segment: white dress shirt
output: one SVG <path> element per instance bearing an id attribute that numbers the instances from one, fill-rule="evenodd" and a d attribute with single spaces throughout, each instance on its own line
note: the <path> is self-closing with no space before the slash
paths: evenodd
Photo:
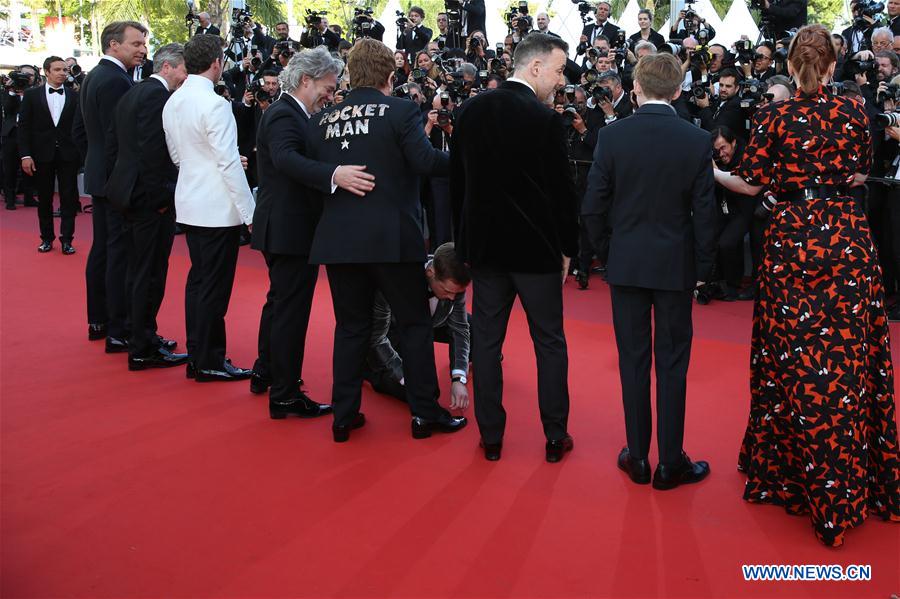
<path id="1" fill-rule="evenodd" d="M 255 202 L 242 167 L 237 145 L 237 128 L 229 102 L 215 93 L 212 81 L 199 75 L 189 75 L 183 85 L 173 93 L 163 109 L 163 125 L 170 157 L 179 170 L 175 193 L 177 223 L 206 227 L 229 227 L 252 223 Z"/>
<path id="2" fill-rule="evenodd" d="M 56 127 L 58 124 L 65 105 L 65 91 L 63 87 L 53 88 L 62 91 L 62 93 L 50 92 L 51 87 L 48 82 L 45 86 L 45 93 L 53 122 Z"/>
<path id="3" fill-rule="evenodd" d="M 153 73 L 150 77 L 159 81 L 162 83 L 167 91 L 171 91 L 169 87 L 168 83 L 161 75 Z"/>

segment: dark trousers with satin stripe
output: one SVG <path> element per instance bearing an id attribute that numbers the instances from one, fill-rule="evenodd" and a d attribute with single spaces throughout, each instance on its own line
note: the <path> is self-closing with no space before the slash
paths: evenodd
<path id="1" fill-rule="evenodd" d="M 412 414 L 427 420 L 438 420 L 448 414 L 438 403 L 439 390 L 434 357 L 433 330 L 426 289 L 426 281 L 421 263 L 393 263 L 389 264 L 339 264 L 326 266 L 331 291 L 336 322 L 333 361 L 333 381 L 332 402 L 336 425 L 350 425 L 360 408 L 363 369 L 371 338 L 373 308 L 376 291 L 381 291 L 391 308 L 392 314 L 396 320 L 397 348 L 403 362 L 407 398 Z"/>
<path id="2" fill-rule="evenodd" d="M 186 283 L 185 296 L 186 346 L 196 369 L 221 370 L 225 361 L 226 341 L 225 316 L 227 312 L 235 277 L 239 245 L 240 226 L 226 227 L 203 227 L 181 224 L 184 231 L 191 261 L 191 266 Z"/>
<path id="3" fill-rule="evenodd" d="M 498 443 L 502 441 L 506 420 L 506 413 L 502 405 L 503 383 L 501 352 L 514 299 L 518 296 L 525 311 L 536 355 L 538 383 L 538 401 L 544 432 L 548 440 L 562 439 L 566 435 L 569 407 L 567 346 L 563 327 L 562 286 L 561 273 L 510 273 L 479 269 L 473 271 L 472 355 L 475 413 L 482 439 L 487 443 Z"/>
<path id="4" fill-rule="evenodd" d="M 311 308 L 319 270 L 318 265 L 309 265 L 308 256 L 263 253 L 269 272 L 270 286 L 261 315 L 258 343 L 258 357 L 253 370 L 263 378 L 271 380 L 270 399 L 275 402 L 288 403 L 296 397 L 298 379 L 302 377 L 302 368 Z"/>
<path id="5" fill-rule="evenodd" d="M 40 234 L 42 241 L 51 242 L 56 238 L 53 219 L 53 206 L 54 184 L 58 179 L 60 206 L 60 233 L 59 238 L 62 243 L 71 243 L 74 237 L 75 219 L 79 204 L 77 184 L 78 162 L 59 160 L 57 151 L 57 156 L 53 161 L 41 162 L 36 162 L 35 166 L 36 170 L 32 178 L 38 195 L 38 217 Z"/>
<path id="6" fill-rule="evenodd" d="M 156 318 L 164 296 L 168 270 L 169 257 L 173 246 L 175 218 L 174 209 L 170 209 L 161 214 L 156 211 L 148 211 L 130 214 L 126 217 L 125 225 L 129 240 L 128 284 L 131 320 L 131 333 L 129 339 L 129 353 L 133 356 L 144 356 L 159 347 Z"/>
<path id="7" fill-rule="evenodd" d="M 690 291 L 667 291 L 625 286 L 611 285 L 613 320 L 619 357 L 619 365 L 624 407 L 627 442 L 630 453 L 636 459 L 648 458 L 652 429 L 650 394 L 651 342 L 656 361 L 657 399 L 657 440 L 660 464 L 677 465 L 681 460 L 684 431 L 686 385 L 692 339 L 692 295 Z M 651 308 L 653 313 L 654 335 L 651 331 Z"/>
<path id="8" fill-rule="evenodd" d="M 124 217 L 109 205 L 106 199 L 98 196 L 92 196 L 92 210 L 93 240 L 86 267 L 86 282 L 88 322 L 92 324 L 106 324 L 108 336 L 127 339 L 129 325 L 128 314 L 127 272 L 129 239 L 124 227 Z"/>

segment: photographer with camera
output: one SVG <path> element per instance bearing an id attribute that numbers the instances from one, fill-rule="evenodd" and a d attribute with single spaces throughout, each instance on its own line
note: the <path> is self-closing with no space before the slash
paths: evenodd
<path id="1" fill-rule="evenodd" d="M 251 84 L 259 78 L 262 69 L 263 61 L 262 55 L 258 49 L 253 49 L 248 52 L 237 65 L 228 70 L 224 73 L 222 78 L 228 86 L 232 97 L 235 98 L 242 98 Z"/>
<path id="2" fill-rule="evenodd" d="M 299 42 L 283 41 L 277 41 L 273 46 L 270 57 L 262 64 L 262 71 L 274 71 L 276 74 L 281 72 L 287 65 L 294 54 L 301 50 L 301 46 Z"/>
<path id="3" fill-rule="evenodd" d="M 670 28 L 669 37 L 670 40 L 683 40 L 689 37 L 693 37 L 704 46 L 707 42 L 715 37 L 715 31 L 713 27 L 691 7 L 696 0 L 685 0 L 686 8 L 680 11 L 677 20 Z M 701 39 L 700 31 L 706 31 L 706 40 Z"/>
<path id="4" fill-rule="evenodd" d="M 749 117 L 741 106 L 740 89 L 739 83 L 741 79 L 737 71 L 733 69 L 727 69 L 719 75 L 718 90 L 718 104 L 713 105 L 708 93 L 704 98 L 695 98 L 695 103 L 700 109 L 701 126 L 709 131 L 719 128 L 726 128 L 744 141 L 749 137 L 748 123 Z"/>
<path id="5" fill-rule="evenodd" d="M 589 118 L 592 129 L 599 129 L 620 119 L 625 118 L 633 114 L 633 107 L 630 100 L 623 87 L 621 78 L 616 72 L 606 71 L 600 73 L 592 90 L 591 95 L 586 102 L 587 107 L 602 116 L 602 120 Z"/>
<path id="6" fill-rule="evenodd" d="M 786 37 L 788 31 L 798 29 L 807 24 L 807 8 L 808 0 L 751 0 L 751 7 L 760 9 L 761 22 L 766 24 L 767 29 L 766 33 L 776 39 Z"/>
<path id="7" fill-rule="evenodd" d="M 301 35 L 300 41 L 300 45 L 305 48 L 313 48 L 323 45 L 327 46 L 329 52 L 337 52 L 341 39 L 341 37 L 329 28 L 327 19 L 317 12 L 307 10 L 307 13 L 305 18 L 306 28 Z M 383 34 L 383 26 L 381 30 Z"/>
<path id="8" fill-rule="evenodd" d="M 0 98 L 0 111 L 2 118 L 0 125 L 0 160 L 2 160 L 2 189 L 7 210 L 16 210 L 16 192 L 19 183 L 21 183 L 25 198 L 25 205 L 30 207 L 39 205 L 33 199 L 33 188 L 28 176 L 19 177 L 20 167 L 20 157 L 17 137 L 19 113 L 25 91 L 33 86 L 35 78 L 33 70 L 27 65 L 21 65 L 14 71 L 0 78 L 3 88 Z"/>
<path id="9" fill-rule="evenodd" d="M 432 37 L 433 31 L 424 25 L 425 14 L 424 9 L 418 6 L 411 6 L 408 12 L 408 17 L 402 17 L 397 21 L 398 29 L 397 50 L 404 50 L 408 56 L 412 57 L 425 48 Z"/>
<path id="10" fill-rule="evenodd" d="M 741 65 L 745 79 L 756 79 L 760 81 L 765 81 L 776 74 L 773 64 L 773 57 L 775 53 L 775 48 L 772 42 L 766 40 L 759 43 L 754 49 L 751 57 L 751 61 L 742 61 Z"/>
<path id="11" fill-rule="evenodd" d="M 473 64 L 477 70 L 485 70 L 489 68 L 489 63 L 488 61 L 496 57 L 495 51 L 487 47 L 487 42 L 483 31 L 473 31 L 468 37 L 466 41 L 465 56 L 466 62 Z"/>
<path id="12" fill-rule="evenodd" d="M 608 21 L 611 13 L 611 6 L 609 2 L 602 1 L 597 4 L 595 11 L 595 23 L 584 25 L 578 45 L 576 49 L 576 56 L 586 53 L 588 48 L 593 46 L 596 39 L 602 36 L 608 41 L 617 37 L 620 28 Z"/>
<path id="13" fill-rule="evenodd" d="M 365 38 L 371 38 L 381 42 L 385 31 L 384 25 L 373 18 L 373 8 L 354 8 L 354 17 L 351 23 L 353 35 L 356 39 Z"/>
<path id="14" fill-rule="evenodd" d="M 263 115 L 274 102 L 279 99 L 281 92 L 278 72 L 274 70 L 266 70 L 249 85 L 240 101 L 233 102 L 232 106 L 237 128 L 238 147 L 240 155 L 246 157 L 248 166 L 245 172 L 248 184 L 252 188 L 257 186 L 256 147 L 258 126 Z M 242 244 L 247 241 L 242 238 Z"/>
<path id="15" fill-rule="evenodd" d="M 442 176 L 429 177 L 427 184 L 427 194 L 425 200 L 429 233 L 429 244 L 432 249 L 452 240 L 452 212 L 450 196 L 449 178 Z M 445 152 L 449 152 L 457 104 L 452 94 L 443 90 L 433 98 L 425 123 L 425 133 L 434 148 Z"/>
<path id="16" fill-rule="evenodd" d="M 855 54 L 864 50 L 871 50 L 871 35 L 877 26 L 877 19 L 885 5 L 867 0 L 853 0 L 850 5 L 851 12 L 853 19 L 852 25 L 841 32 L 845 40 L 848 54 L 856 59 Z"/>
<path id="17" fill-rule="evenodd" d="M 76 58 L 70 57 L 66 59 L 67 78 L 64 85 L 78 91 L 86 75 L 86 74 L 78 63 Z"/>

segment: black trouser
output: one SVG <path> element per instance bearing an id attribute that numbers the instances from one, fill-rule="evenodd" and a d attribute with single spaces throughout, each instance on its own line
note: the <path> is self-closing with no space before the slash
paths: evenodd
<path id="1" fill-rule="evenodd" d="M 891 243 L 891 214 L 888 199 L 890 195 L 890 189 L 886 186 L 876 183 L 868 184 L 868 195 L 866 201 L 867 213 L 872 239 L 875 245 L 879 262 L 883 272 L 883 280 L 885 288 L 889 295 L 895 287 L 896 275 L 892 258 Z"/>
<path id="2" fill-rule="evenodd" d="M 270 286 L 261 315 L 258 342 L 258 357 L 253 370 L 262 378 L 271 380 L 270 400 L 282 403 L 291 402 L 296 396 L 298 379 L 302 377 L 302 369 L 306 339 L 313 298 L 319 270 L 318 265 L 309 265 L 308 256 L 263 253 L 268 267 Z"/>
<path id="3" fill-rule="evenodd" d="M 326 265 L 336 321 L 333 360 L 333 381 L 332 402 L 336 425 L 350 425 L 360 407 L 363 369 L 371 338 L 372 316 L 376 291 L 381 291 L 389 304 L 396 321 L 398 345 L 397 349 L 403 361 L 407 396 L 412 414 L 427 420 L 439 420 L 448 414 L 438 403 L 439 390 L 434 357 L 433 330 L 421 262 L 384 264 L 348 264 Z"/>
<path id="4" fill-rule="evenodd" d="M 750 197 L 740 196 L 739 200 L 728 202 L 729 213 L 721 215 L 720 221 L 721 229 L 718 236 L 718 255 L 721 277 L 729 286 L 737 288 L 742 282 L 744 271 L 744 238 L 750 230 L 754 205 Z"/>
<path id="5" fill-rule="evenodd" d="M 87 310 L 89 324 L 107 324 L 107 334 L 112 337 L 123 338 L 128 337 L 128 310 L 127 275 L 129 239 L 123 227 L 124 221 L 122 214 L 111 208 L 105 198 L 98 196 L 92 196 L 92 206 L 93 240 L 86 267 Z"/>
<path id="6" fill-rule="evenodd" d="M 619 365 L 624 407 L 627 442 L 630 453 L 635 459 L 647 459 L 652 431 L 650 392 L 651 340 L 656 360 L 657 399 L 657 440 L 660 464 L 677 465 L 681 461 L 684 430 L 686 384 L 692 338 L 692 295 L 690 291 L 668 291 L 612 285 L 611 294 L 614 327 L 619 357 Z M 651 335 L 651 307 L 654 313 L 655 339 Z"/>
<path id="7" fill-rule="evenodd" d="M 567 345 L 563 328 L 561 273 L 511 273 L 473 269 L 472 357 L 475 405 L 475 413 L 483 442 L 492 444 L 501 442 L 505 431 L 506 413 L 502 405 L 503 383 L 501 352 L 513 303 L 517 294 L 525 311 L 535 351 L 537 366 L 539 407 L 545 435 L 550 440 L 558 440 L 566 436 L 569 409 Z"/>
<path id="8" fill-rule="evenodd" d="M 145 211 L 129 214 L 125 221 L 125 228 L 130 243 L 127 276 L 128 281 L 131 322 L 131 333 L 128 341 L 130 356 L 145 356 L 159 347 L 156 318 L 164 296 L 167 277 L 169 258 L 174 238 L 175 209 L 170 209 L 162 214 L 156 211 Z"/>
<path id="9" fill-rule="evenodd" d="M 17 129 L 13 129 L 13 133 L 2 140 L 2 146 L 0 146 L 0 160 L 2 160 L 2 171 L 3 175 L 2 184 L 2 189 L 5 199 L 6 204 L 9 206 L 15 205 L 17 184 L 21 161 L 18 150 L 18 145 L 15 133 Z M 24 194 L 26 200 L 31 199 L 32 193 L 32 185 L 29 177 L 23 176 L 21 181 Z"/>
<path id="10" fill-rule="evenodd" d="M 63 243 L 71 243 L 74 237 L 75 217 L 79 204 L 77 181 L 78 170 L 80 165 L 78 161 L 65 161 L 60 159 L 57 150 L 56 157 L 51 161 L 35 162 L 34 184 L 38 194 L 38 216 L 41 240 L 47 242 L 52 242 L 55 238 L 53 218 L 53 206 L 54 184 L 57 179 L 59 184 L 60 214 L 61 218 L 59 239 Z"/>
<path id="11" fill-rule="evenodd" d="M 595 251 L 591 243 L 590 236 L 583 219 L 579 222 L 579 250 L 577 268 L 580 272 L 584 272 L 590 275 L 593 258 Z"/>
<path id="12" fill-rule="evenodd" d="M 895 272 L 900 276 L 900 186 L 892 186 L 889 191 L 888 196 L 888 210 L 890 218 L 890 235 L 892 247 L 891 252 L 891 258 Z"/>
<path id="13" fill-rule="evenodd" d="M 224 227 L 202 227 L 182 224 L 191 260 L 191 267 L 186 281 L 185 297 L 186 345 L 195 368 L 206 370 L 221 370 L 225 361 L 226 341 L 225 319 L 232 291 L 238 255 L 240 226 Z"/>
<path id="14" fill-rule="evenodd" d="M 452 241 L 452 210 L 450 196 L 449 179 L 445 177 L 434 177 L 428 180 L 431 201 L 428 217 L 429 239 L 430 246 L 432 253 L 442 244 Z"/>

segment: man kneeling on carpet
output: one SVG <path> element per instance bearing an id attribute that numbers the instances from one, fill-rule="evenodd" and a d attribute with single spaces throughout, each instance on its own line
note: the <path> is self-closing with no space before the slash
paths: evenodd
<path id="1" fill-rule="evenodd" d="M 466 310 L 466 290 L 471 280 L 468 267 L 457 257 L 453 243 L 445 243 L 438 248 L 425 264 L 425 275 L 435 341 L 449 344 L 451 371 L 451 409 L 466 409 L 469 403 L 467 383 L 470 343 L 469 315 Z M 391 308 L 382 294 L 378 292 L 374 306 L 371 343 L 366 362 L 365 379 L 369 381 L 375 391 L 406 401 L 406 394 L 402 360 L 394 348 Z"/>

